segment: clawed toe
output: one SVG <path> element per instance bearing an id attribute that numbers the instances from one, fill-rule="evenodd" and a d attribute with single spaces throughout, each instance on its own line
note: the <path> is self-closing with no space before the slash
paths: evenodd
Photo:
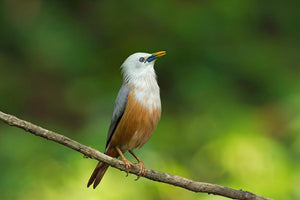
<path id="1" fill-rule="evenodd" d="M 138 164 L 140 169 L 139 168 L 139 172 L 137 178 L 136 177 L 135 181 L 139 180 L 140 177 L 145 175 L 146 174 L 146 170 L 144 165 L 140 160 Z"/>
<path id="2" fill-rule="evenodd" d="M 132 166 L 133 166 L 135 165 L 127 160 L 122 161 L 125 163 L 126 174 L 127 172 L 126 177 L 127 177 Z"/>

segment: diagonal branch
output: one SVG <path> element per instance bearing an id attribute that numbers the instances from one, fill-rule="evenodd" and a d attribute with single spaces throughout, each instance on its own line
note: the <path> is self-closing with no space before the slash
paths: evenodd
<path id="1" fill-rule="evenodd" d="M 125 171 L 125 166 L 123 162 L 117 159 L 108 156 L 90 147 L 81 144 L 67 137 L 33 124 L 29 122 L 19 119 L 17 117 L 4 113 L 0 111 L 0 119 L 9 125 L 18 127 L 37 136 L 43 137 L 45 138 L 61 144 L 69 148 L 71 148 L 81 153 L 86 157 L 90 157 L 99 161 L 104 162 L 115 168 Z M 211 194 L 227 197 L 234 199 L 249 200 L 271 200 L 271 199 L 251 193 L 251 192 L 241 190 L 237 190 L 214 184 L 194 181 L 186 178 L 157 171 L 146 169 L 146 173 L 144 177 L 151 180 L 161 182 L 180 187 L 196 192 L 206 193 Z M 130 169 L 130 173 L 138 175 L 139 171 L 139 167 L 135 166 Z"/>

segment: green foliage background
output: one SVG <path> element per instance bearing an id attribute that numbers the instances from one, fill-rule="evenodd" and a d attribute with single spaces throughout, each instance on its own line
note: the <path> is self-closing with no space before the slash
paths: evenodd
<path id="1" fill-rule="evenodd" d="M 143 160 L 146 167 L 187 177 L 195 180 L 220 184 L 238 189 L 247 190 L 276 199 L 300 199 L 300 54 L 299 0 L 291 0 L 286 2 L 249 0 L 209 1 L 152 0 L 106 1 L 81 1 L 5 0 L 1 2 L 0 23 L 0 106 L 1 110 L 63 134 L 84 144 L 103 151 L 115 97 L 122 82 L 119 67 L 125 58 L 136 51 L 153 52 L 166 49 L 167 55 L 155 63 L 160 86 L 163 110 L 161 120 L 151 140 L 141 149 L 135 151 Z M 65 199 L 164 199 L 227 199 L 222 197 L 194 193 L 175 187 L 142 179 L 135 183 L 133 174 L 126 178 L 124 173 L 110 167 L 98 190 L 86 189 L 87 181 L 97 161 L 82 158 L 81 154 L 54 143 L 28 134 L 21 130 L 0 123 L 0 199 Z"/>

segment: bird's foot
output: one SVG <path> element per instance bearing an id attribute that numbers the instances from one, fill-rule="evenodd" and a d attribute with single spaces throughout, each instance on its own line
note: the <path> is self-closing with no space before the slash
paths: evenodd
<path id="1" fill-rule="evenodd" d="M 134 164 L 127 160 L 125 156 L 123 154 L 120 148 L 118 147 L 116 147 L 116 151 L 118 152 L 122 159 L 125 165 L 125 169 L 127 174 L 126 176 L 128 176 L 129 172 L 131 167 L 135 165 Z"/>
<path id="2" fill-rule="evenodd" d="M 135 181 L 139 180 L 140 177 L 145 175 L 146 173 L 146 169 L 142 161 L 140 160 L 139 159 L 138 164 L 135 165 L 139 165 L 139 172 L 137 178 L 136 177 Z"/>
<path id="3" fill-rule="evenodd" d="M 123 159 L 123 163 L 124 162 L 127 175 L 125 176 L 127 177 L 129 173 L 131 167 L 135 165 L 126 159 Z"/>
<path id="4" fill-rule="evenodd" d="M 139 165 L 139 172 L 136 179 L 135 178 L 136 182 L 140 177 L 145 175 L 146 173 L 146 169 L 143 163 L 139 157 L 131 150 L 128 151 L 135 157 L 138 162 L 139 163 L 135 165 Z"/>

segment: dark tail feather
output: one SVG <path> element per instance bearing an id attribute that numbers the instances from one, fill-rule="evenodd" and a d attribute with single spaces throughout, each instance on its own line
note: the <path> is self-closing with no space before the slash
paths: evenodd
<path id="1" fill-rule="evenodd" d="M 109 165 L 106 164 L 102 162 L 99 162 L 93 172 L 88 182 L 87 187 L 89 187 L 94 181 L 93 188 L 95 189 L 100 182 L 104 175 L 106 171 L 109 166 Z"/>

